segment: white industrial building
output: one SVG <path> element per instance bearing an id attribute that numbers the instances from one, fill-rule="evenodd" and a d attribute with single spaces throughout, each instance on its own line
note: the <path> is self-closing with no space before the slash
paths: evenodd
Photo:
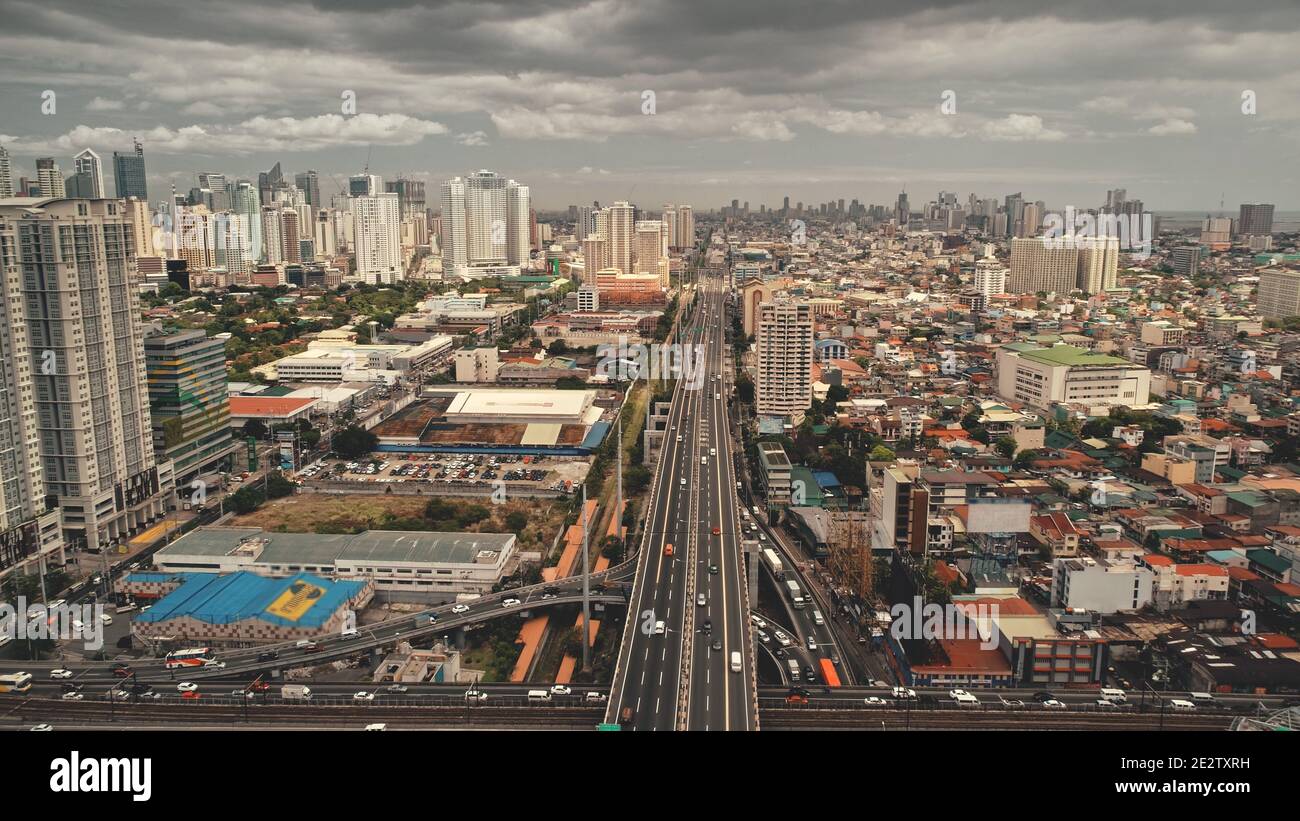
<path id="1" fill-rule="evenodd" d="M 1131 562 L 1111 561 L 1082 557 L 1057 559 L 1054 564 L 1051 601 L 1053 607 L 1081 610 L 1104 614 L 1136 611 L 1152 602 L 1154 575 L 1150 568 Z"/>

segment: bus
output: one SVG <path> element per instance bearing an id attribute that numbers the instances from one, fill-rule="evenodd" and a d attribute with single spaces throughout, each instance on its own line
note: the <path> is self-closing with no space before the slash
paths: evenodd
<path id="1" fill-rule="evenodd" d="M 819 662 L 823 679 L 826 685 L 830 687 L 839 687 L 841 684 L 833 662 L 827 658 L 821 658 Z"/>
<path id="2" fill-rule="evenodd" d="M 784 568 L 780 557 L 772 548 L 766 548 L 761 551 L 762 558 L 769 570 L 777 581 L 784 581 Z"/>
<path id="3" fill-rule="evenodd" d="M 17 673 L 0 675 L 0 693 L 26 693 L 31 689 L 32 675 L 26 672 L 19 672 Z"/>
<path id="4" fill-rule="evenodd" d="M 190 667 L 205 667 L 213 664 L 217 661 L 211 647 L 186 649 L 169 652 L 165 658 L 165 669 L 174 669 Z"/>

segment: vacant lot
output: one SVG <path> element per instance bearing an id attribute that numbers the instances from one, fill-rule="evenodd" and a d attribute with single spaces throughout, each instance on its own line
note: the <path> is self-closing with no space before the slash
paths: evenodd
<path id="1" fill-rule="evenodd" d="M 417 530 L 430 496 L 414 496 L 362 494 L 347 495 L 310 493 L 301 493 L 270 501 L 253 513 L 233 518 L 231 526 L 260 527 L 269 531 L 346 533 L 367 530 L 398 529 Z M 480 505 L 488 512 L 488 517 L 464 528 L 468 532 L 517 532 L 521 550 L 539 549 L 550 544 L 562 522 L 565 511 L 559 503 L 549 499 L 520 499 L 493 506 L 485 497 Z M 527 525 L 516 530 L 506 524 L 512 513 L 520 513 L 527 517 Z M 455 499 L 456 504 L 478 504 L 477 500 Z"/>

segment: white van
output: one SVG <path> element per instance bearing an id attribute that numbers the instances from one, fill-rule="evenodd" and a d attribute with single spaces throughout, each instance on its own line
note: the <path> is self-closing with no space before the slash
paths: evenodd
<path id="1" fill-rule="evenodd" d="M 1175 710 L 1191 711 L 1196 709 L 1196 705 L 1190 701 L 1182 699 L 1173 699 L 1169 701 L 1170 707 Z"/>
<path id="2" fill-rule="evenodd" d="M 661 635 L 665 633 L 665 621 L 659 620 L 655 622 L 653 630 L 654 634 Z"/>
<path id="3" fill-rule="evenodd" d="M 1127 702 L 1126 692 L 1122 689 L 1110 688 L 1101 688 L 1099 692 L 1100 698 L 1107 701 L 1118 702 Z"/>
<path id="4" fill-rule="evenodd" d="M 814 623 L 819 626 L 823 626 L 825 622 L 823 617 L 819 610 L 812 610 L 812 615 Z"/>
<path id="5" fill-rule="evenodd" d="M 1196 703 L 1212 703 L 1215 701 L 1215 697 L 1211 693 L 1205 692 L 1192 692 L 1188 694 L 1192 701 Z"/>
<path id="6" fill-rule="evenodd" d="M 341 633 L 341 638 L 345 640 L 358 638 L 359 634 L 357 628 L 349 628 L 343 630 Z"/>
<path id="7" fill-rule="evenodd" d="M 528 701 L 551 701 L 552 699 L 551 693 L 547 690 L 530 690 L 527 694 Z"/>
<path id="8" fill-rule="evenodd" d="M 732 673 L 737 673 L 741 672 L 743 668 L 742 661 L 742 657 L 740 651 L 732 651 L 730 654 L 730 665 Z"/>

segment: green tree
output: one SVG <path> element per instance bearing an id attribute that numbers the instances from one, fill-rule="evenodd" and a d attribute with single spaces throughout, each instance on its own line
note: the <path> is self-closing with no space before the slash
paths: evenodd
<path id="1" fill-rule="evenodd" d="M 1002 436 L 996 440 L 994 444 L 995 450 L 1002 456 L 1006 458 L 1011 458 L 1015 453 L 1017 449 L 1017 444 L 1014 438 L 1010 436 Z"/>
<path id="2" fill-rule="evenodd" d="M 335 451 L 343 457 L 354 459 L 373 452 L 378 442 L 377 437 L 371 432 L 355 425 L 350 425 L 333 437 L 333 446 Z"/>

